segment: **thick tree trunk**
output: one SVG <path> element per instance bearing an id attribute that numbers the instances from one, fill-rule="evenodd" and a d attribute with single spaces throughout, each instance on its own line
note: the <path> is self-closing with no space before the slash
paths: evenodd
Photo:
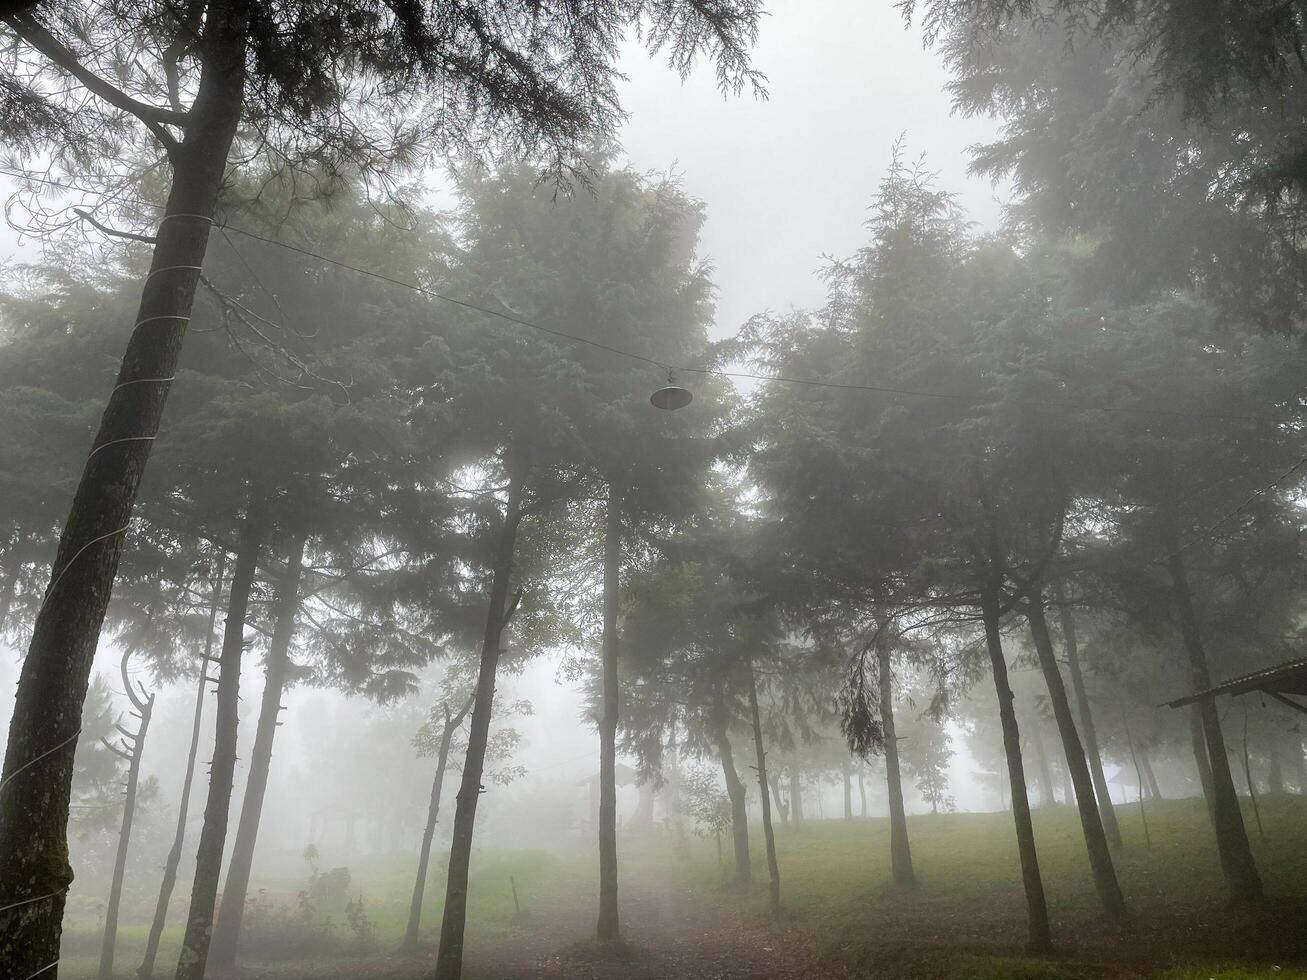
<path id="1" fill-rule="evenodd" d="M 1074 791 L 1096 890 L 1105 911 L 1110 918 L 1121 921 L 1127 914 L 1126 905 L 1115 871 L 1084 750 L 1075 725 L 1070 704 L 1060 672 L 1046 620 L 1042 594 L 1037 589 L 1028 596 L 1027 615 L 1040 665 L 1044 676 Z"/>
<path id="2" fill-rule="evenodd" d="M 1231 901 L 1237 904 L 1259 903 L 1263 897 L 1262 882 L 1252 854 L 1234 786 L 1219 717 L 1214 700 L 1207 696 L 1199 700 L 1197 705 L 1212 783 L 1212 811 L 1220 860 L 1230 891 Z M 1206 655 L 1188 581 L 1173 515 L 1168 512 L 1163 515 L 1174 598 L 1195 692 L 1212 687 Z"/>
<path id="3" fill-rule="evenodd" d="M 860 816 L 865 819 L 868 815 L 868 811 L 866 790 L 864 778 L 863 768 L 860 763 L 857 768 L 857 782 L 860 801 Z"/>
<path id="4" fill-rule="evenodd" d="M 752 881 L 751 862 L 746 801 L 746 791 L 734 764 L 732 747 L 728 736 L 724 707 L 718 706 L 711 720 L 713 737 L 718 749 L 728 796 L 731 806 L 733 840 L 735 860 L 735 883 L 746 884 Z"/>
<path id="5" fill-rule="evenodd" d="M 239 940 L 260 821 L 268 783 L 274 744 L 290 663 L 289 652 L 299 608 L 299 590 L 306 536 L 301 532 L 295 535 L 288 550 L 286 570 L 279 585 L 275 603 L 274 626 L 265 669 L 265 682 L 242 806 L 213 935 L 210 957 L 214 967 L 229 970 L 236 965 Z"/>
<path id="6" fill-rule="evenodd" d="M 48 587 L 21 671 L 0 786 L 0 976 L 25 977 L 52 970 L 57 961 L 66 893 L 73 878 L 68 861 L 67 828 L 74 755 L 93 658 L 138 489 L 175 369 L 207 244 L 210 223 L 243 102 L 247 1 L 211 4 L 201 45 L 203 66 L 184 142 L 176 154 L 174 175 L 134 328 L 62 532 Z"/>
<path id="7" fill-rule="evenodd" d="M 141 761 L 154 703 L 152 694 L 143 701 L 135 695 L 127 668 L 128 658 L 125 654 L 121 663 L 123 680 L 127 694 L 138 712 L 139 724 L 135 736 L 128 736 L 131 746 L 123 812 L 109 896 L 105 912 L 105 923 L 99 967 L 99 980 L 112 980 L 115 949 L 122 892 L 137 798 Z"/>
<path id="8" fill-rule="evenodd" d="M 900 885 L 912 885 L 916 882 L 907 827 L 894 713 L 892 682 L 892 651 L 885 624 L 882 624 L 876 642 L 878 673 L 879 706 L 884 737 L 886 776 L 890 825 L 891 864 L 893 881 Z"/>
<path id="9" fill-rule="evenodd" d="M 770 907 L 773 913 L 780 910 L 780 876 L 771 817 L 765 751 L 755 677 L 751 661 L 746 663 L 749 673 L 749 694 L 761 805 L 761 810 L 769 874 L 769 895 Z M 847 793 L 847 776 L 846 772 L 846 797 Z"/>
<path id="10" fill-rule="evenodd" d="M 421 914 L 428 871 L 431 848 L 437 821 L 448 757 L 453 736 L 471 709 L 474 701 L 470 698 L 456 715 L 451 716 L 446 704 L 445 711 L 445 720 L 438 749 L 437 762 L 420 850 L 416 877 L 405 936 L 401 949 L 410 952 L 417 950 Z"/>
<path id="11" fill-rule="evenodd" d="M 219 556 L 215 577 L 202 661 L 199 670 L 190 744 L 184 778 L 178 806 L 178 816 L 173 841 L 166 859 L 160 891 L 141 966 L 137 971 L 142 980 L 148 980 L 153 976 L 156 957 L 179 867 L 184 843 L 188 812 L 201 732 L 203 711 L 209 680 L 208 671 L 212 650 L 217 615 L 220 608 L 226 557 L 225 552 Z"/>
<path id="12" fill-rule="evenodd" d="M 1061 583 L 1056 586 L 1056 597 L 1071 681 L 1079 716 L 1085 750 L 1104 831 L 1110 846 L 1117 848 L 1122 847 L 1122 839 L 1104 773 L 1097 735 L 1079 656 L 1079 650 L 1073 615 L 1067 603 Z"/>
<path id="13" fill-rule="evenodd" d="M 600 733 L 599 870 L 599 909 L 597 925 L 598 942 L 614 942 L 620 939 L 618 893 L 616 787 L 616 738 L 619 716 L 618 639 L 617 628 L 621 560 L 622 492 L 616 481 L 609 481 L 603 559 L 603 597 L 601 655 L 602 708 L 599 727 Z"/>
<path id="14" fill-rule="evenodd" d="M 239 681 L 249 598 L 266 529 L 266 503 L 264 491 L 253 489 L 242 529 L 233 571 L 216 694 L 214 751 L 203 823 L 198 844 L 190 907 L 176 974 L 177 980 L 204 980 L 227 830 L 237 751 Z"/>
<path id="15" fill-rule="evenodd" d="M 499 661 L 501 636 L 511 612 L 508 599 L 517 534 L 521 519 L 522 484 L 520 475 L 514 473 L 510 480 L 505 515 L 493 559 L 493 575 L 462 778 L 456 801 L 445 901 L 435 974 L 437 980 L 458 980 L 461 976 L 469 874 L 477 805 L 482 788 L 481 783 L 492 715 L 497 666 Z"/>
<path id="16" fill-rule="evenodd" d="M 999 709 L 1019 855 L 1028 912 L 1028 948 L 1034 951 L 1044 951 L 1052 947 L 1046 901 L 1039 868 L 1020 743 L 1020 734 L 1014 707 L 1014 696 L 1009 684 L 1007 667 L 1001 643 L 999 598 L 996 589 L 991 586 L 982 594 L 982 613 Z"/>

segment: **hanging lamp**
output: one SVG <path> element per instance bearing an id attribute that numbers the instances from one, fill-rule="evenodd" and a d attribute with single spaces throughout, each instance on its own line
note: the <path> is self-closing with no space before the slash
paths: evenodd
<path id="1" fill-rule="evenodd" d="M 666 385 L 655 390 L 651 395 L 650 402 L 655 408 L 667 411 L 675 411 L 685 407 L 691 403 L 693 396 L 690 390 L 676 384 L 673 373 L 669 370 Z"/>

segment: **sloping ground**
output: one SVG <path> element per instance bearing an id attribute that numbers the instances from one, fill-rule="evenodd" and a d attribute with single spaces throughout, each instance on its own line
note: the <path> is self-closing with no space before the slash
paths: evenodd
<path id="1" fill-rule="evenodd" d="M 914 817 L 909 822 L 920 885 L 905 890 L 888 886 L 887 829 L 882 820 L 828 821 L 778 833 L 785 908 L 778 920 L 767 914 L 764 883 L 742 892 L 722 885 L 722 871 L 708 846 L 699 847 L 692 860 L 676 858 L 663 838 L 624 840 L 621 906 L 628 947 L 602 950 L 584 939 L 594 931 L 594 860 L 587 850 L 556 857 L 537 852 L 485 853 L 476 860 L 465 975 L 470 980 L 600 980 L 818 978 L 1083 980 L 1164 976 L 1169 980 L 1307 976 L 1307 802 L 1294 796 L 1262 801 L 1265 841 L 1249 823 L 1270 900 L 1258 910 L 1229 910 L 1203 807 L 1196 800 L 1165 803 L 1149 812 L 1152 847 L 1145 847 L 1137 809 L 1118 808 L 1127 840 L 1116 866 L 1135 918 L 1125 929 L 1110 928 L 1099 916 L 1075 812 L 1062 806 L 1036 813 L 1036 831 L 1057 949 L 1051 958 L 1024 957 L 1025 918 L 1009 814 L 961 814 Z M 246 980 L 346 979 L 415 980 L 433 976 L 430 955 L 412 961 L 380 956 L 246 965 Z M 382 950 L 397 946 L 406 862 L 397 861 L 392 872 L 360 865 L 355 874 L 366 890 Z M 439 904 L 427 908 L 425 940 L 434 944 Z M 523 902 L 521 914 L 511 904 L 510 874 Z M 64 969 L 64 977 L 91 976 Z"/>

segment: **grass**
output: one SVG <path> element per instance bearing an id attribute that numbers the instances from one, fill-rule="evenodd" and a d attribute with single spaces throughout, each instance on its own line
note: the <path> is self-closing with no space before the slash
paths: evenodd
<path id="1" fill-rule="evenodd" d="M 915 816 L 908 821 L 919 884 L 904 889 L 889 884 L 887 821 L 878 820 L 808 822 L 802 829 L 777 828 L 784 910 L 778 920 L 768 916 L 765 882 L 743 892 L 727 887 L 712 843 L 693 840 L 688 856 L 678 856 L 661 833 L 622 839 L 622 905 L 629 946 L 614 951 L 588 941 L 593 927 L 596 861 L 591 847 L 559 851 L 482 849 L 476 853 L 469 903 L 468 956 L 472 975 L 573 977 L 746 976 L 1074 980 L 1102 977 L 1154 977 L 1177 980 L 1307 977 L 1307 800 L 1282 797 L 1261 801 L 1266 841 L 1249 825 L 1269 900 L 1258 910 L 1227 909 L 1226 891 L 1201 802 L 1169 801 L 1149 809 L 1152 846 L 1146 849 L 1136 808 L 1117 808 L 1127 845 L 1117 857 L 1118 873 L 1134 917 L 1125 928 L 1113 928 L 1099 915 L 1075 810 L 1063 806 L 1035 811 L 1036 836 L 1057 950 L 1048 957 L 1025 956 L 1025 909 L 1010 814 L 947 814 Z M 375 953 L 349 949 L 343 922 L 336 916 L 332 927 L 341 944 L 320 964 L 297 952 L 298 962 L 246 957 L 249 976 L 379 976 L 403 978 L 425 976 L 426 966 L 386 958 L 398 945 L 406 923 L 413 857 L 404 855 L 354 862 L 351 892 L 361 892 L 378 940 Z M 67 932 L 62 977 L 92 976 L 98 939 L 94 929 L 74 922 Z M 443 869 L 435 867 L 424 908 L 423 942 L 434 947 L 443 899 Z M 138 963 L 146 925 L 128 921 L 121 935 L 118 962 L 125 977 Z M 292 866 L 254 883 L 269 893 L 292 895 L 305 885 Z M 171 973 L 180 927 L 174 924 L 160 958 L 160 975 Z M 759 833 L 755 833 L 755 874 L 765 874 Z M 510 879 L 517 889 L 522 911 L 515 909 Z"/>

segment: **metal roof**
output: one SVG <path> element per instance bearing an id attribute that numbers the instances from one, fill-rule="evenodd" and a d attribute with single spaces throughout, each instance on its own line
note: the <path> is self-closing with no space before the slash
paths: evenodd
<path id="1" fill-rule="evenodd" d="M 1284 695 L 1307 697 L 1307 658 L 1301 658 L 1232 679 L 1203 691 L 1167 702 L 1168 707 L 1176 708 L 1222 694 L 1238 695 L 1254 691 L 1260 691 L 1276 696 L 1278 700 L 1284 700 Z M 1307 709 L 1293 702 L 1287 702 L 1303 710 Z"/>

